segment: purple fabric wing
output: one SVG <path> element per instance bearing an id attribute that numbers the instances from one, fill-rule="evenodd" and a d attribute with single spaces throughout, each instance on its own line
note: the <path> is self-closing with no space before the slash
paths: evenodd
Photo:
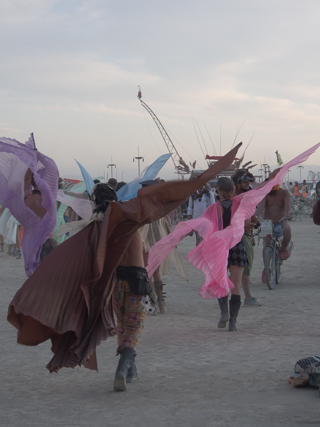
<path id="1" fill-rule="evenodd" d="M 15 218 L 23 225 L 24 229 L 22 248 L 24 257 L 25 269 L 27 276 L 31 275 L 38 265 L 42 245 L 52 232 L 56 223 L 56 214 L 55 201 L 57 196 L 59 172 L 55 162 L 35 149 L 33 137 L 32 135 L 27 143 L 23 144 L 13 139 L 7 138 L 0 138 L 0 205 L 7 207 Z M 25 206 L 24 199 L 31 192 L 31 188 L 25 192 L 24 187 L 24 180 L 27 169 L 30 168 L 34 175 L 34 179 L 42 195 L 42 207 L 47 211 L 42 219 Z"/>

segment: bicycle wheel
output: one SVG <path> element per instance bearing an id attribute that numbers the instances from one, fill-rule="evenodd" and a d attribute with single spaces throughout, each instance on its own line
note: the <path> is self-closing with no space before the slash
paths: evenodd
<path id="1" fill-rule="evenodd" d="M 272 246 L 268 246 L 265 253 L 265 274 L 267 285 L 270 290 L 273 290 L 276 282 L 276 270 L 274 253 L 274 249 Z"/>
<path id="2" fill-rule="evenodd" d="M 276 283 L 279 284 L 280 282 L 281 272 L 282 260 L 280 258 L 279 254 L 279 250 L 280 249 L 276 248 L 275 257 L 276 275 Z"/>
<path id="3" fill-rule="evenodd" d="M 307 205 L 303 205 L 301 208 L 301 215 L 306 216 L 304 217 L 308 217 L 310 214 L 309 206 Z"/>

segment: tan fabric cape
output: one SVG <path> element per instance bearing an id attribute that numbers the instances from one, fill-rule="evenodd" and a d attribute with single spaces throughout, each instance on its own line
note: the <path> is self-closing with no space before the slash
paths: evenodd
<path id="1" fill-rule="evenodd" d="M 166 182 L 140 189 L 136 198 L 123 203 L 113 202 L 108 207 L 103 222 L 92 222 L 77 234 L 60 245 L 49 255 L 44 260 L 16 294 L 9 306 L 8 319 L 18 330 L 18 343 L 26 345 L 36 345 L 51 338 L 54 356 L 47 366 L 50 372 L 58 371 L 62 367 L 74 367 L 81 364 L 91 369 L 97 369 L 95 350 L 101 341 L 116 333 L 112 302 L 112 293 L 115 283 L 115 270 L 130 243 L 133 233 L 145 224 L 150 223 L 164 216 L 183 203 L 198 189 L 217 174 L 228 168 L 232 162 L 241 144 L 239 144 L 218 162 L 212 166 L 200 177 L 194 180 Z"/>

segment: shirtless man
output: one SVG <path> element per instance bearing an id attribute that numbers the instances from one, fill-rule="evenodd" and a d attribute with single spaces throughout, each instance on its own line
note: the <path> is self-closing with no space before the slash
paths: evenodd
<path id="1" fill-rule="evenodd" d="M 264 211 L 264 219 L 268 219 L 273 221 L 273 223 L 277 222 L 281 219 L 289 216 L 289 212 L 291 208 L 291 200 L 289 191 L 281 188 L 277 185 L 278 186 L 273 187 L 271 192 L 264 198 L 258 206 L 256 214 L 259 215 Z M 280 258 L 284 260 L 288 259 L 290 255 L 287 249 L 289 245 L 291 238 L 291 229 L 286 219 L 281 222 L 281 227 L 283 235 L 282 248 L 279 253 Z M 268 246 L 270 239 L 266 238 L 264 239 L 263 260 L 265 253 L 265 248 Z M 263 269 L 262 280 L 265 284 L 265 272 Z"/>
<path id="2" fill-rule="evenodd" d="M 138 378 L 138 375 L 135 363 L 136 350 L 144 325 L 146 314 L 145 307 L 140 303 L 142 295 L 135 294 L 132 290 L 134 281 L 143 277 L 146 287 L 145 294 L 149 293 L 148 284 L 148 276 L 144 266 L 142 238 L 139 229 L 134 234 L 132 239 L 117 269 L 117 281 L 113 293 L 113 301 L 114 309 L 117 319 L 117 337 L 118 345 L 117 354 L 121 354 L 115 376 L 114 387 L 114 391 L 126 391 L 126 382 L 130 383 Z"/>

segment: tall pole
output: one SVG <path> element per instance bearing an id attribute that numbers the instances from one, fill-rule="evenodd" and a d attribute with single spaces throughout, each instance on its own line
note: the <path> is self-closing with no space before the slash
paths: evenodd
<path id="1" fill-rule="evenodd" d="M 140 161 L 142 160 L 144 163 L 144 158 L 143 156 L 139 156 L 139 145 L 138 147 L 138 156 L 133 158 L 133 161 L 135 161 L 135 159 L 138 160 L 138 175 L 140 175 Z"/>
<path id="2" fill-rule="evenodd" d="M 263 167 L 264 171 L 265 179 L 269 177 L 267 177 L 268 167 L 270 170 L 270 166 L 267 164 L 262 164 L 261 167 Z"/>
<path id="3" fill-rule="evenodd" d="M 111 170 L 111 178 L 113 178 L 113 167 L 116 168 L 116 164 L 112 163 L 112 155 L 111 157 L 111 163 L 107 165 L 107 168 L 109 168 L 110 166 Z"/>
<path id="4" fill-rule="evenodd" d="M 300 165 L 296 167 L 299 168 L 300 168 L 300 183 L 301 181 L 301 169 L 305 167 L 301 165 Z"/>

